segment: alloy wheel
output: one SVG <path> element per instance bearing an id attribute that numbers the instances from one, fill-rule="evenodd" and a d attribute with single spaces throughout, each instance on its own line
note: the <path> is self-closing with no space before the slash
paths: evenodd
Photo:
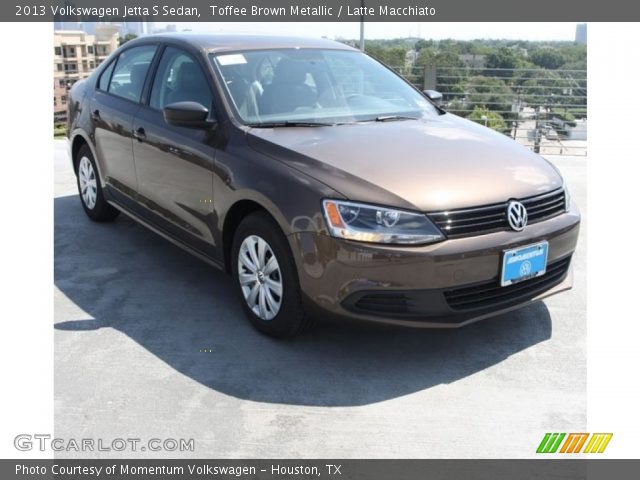
<path id="1" fill-rule="evenodd" d="M 268 321 L 273 319 L 278 313 L 282 304 L 283 287 L 281 271 L 277 258 L 268 243 L 262 238 L 256 235 L 251 235 L 244 239 L 240 247 L 238 257 L 238 277 L 244 298 L 252 312 L 261 319 Z"/>
<path id="2" fill-rule="evenodd" d="M 97 198 L 97 182 L 95 172 L 92 164 L 89 158 L 85 156 L 83 156 L 80 161 L 78 171 L 78 176 L 80 188 L 80 191 L 83 201 L 87 208 L 91 210 L 95 207 Z"/>

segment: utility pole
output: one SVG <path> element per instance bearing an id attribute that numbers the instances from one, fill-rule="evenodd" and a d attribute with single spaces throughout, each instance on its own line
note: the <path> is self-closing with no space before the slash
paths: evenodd
<path id="1" fill-rule="evenodd" d="M 535 120 L 534 143 L 534 152 L 539 154 L 540 152 L 541 133 L 539 117 L 540 117 L 539 113 L 540 113 L 541 106 L 536 107 Z"/>
<path id="2" fill-rule="evenodd" d="M 361 0 L 361 5 L 360 26 L 360 43 L 359 47 L 362 52 L 366 51 L 365 50 L 364 29 L 364 15 L 365 1 Z"/>

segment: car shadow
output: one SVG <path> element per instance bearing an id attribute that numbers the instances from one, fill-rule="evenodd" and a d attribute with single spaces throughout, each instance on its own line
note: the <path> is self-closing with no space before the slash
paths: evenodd
<path id="1" fill-rule="evenodd" d="M 259 402 L 317 406 L 358 406 L 386 400 L 459 380 L 497 364 L 514 354 L 550 338 L 552 329 L 550 315 L 545 305 L 540 302 L 506 315 L 453 330 L 423 330 L 337 322 L 320 322 L 315 328 L 292 341 L 277 341 L 256 333 L 245 318 L 228 276 L 207 265 L 122 215 L 112 224 L 96 224 L 86 218 L 76 195 L 56 198 L 54 202 L 55 224 L 55 286 L 71 301 L 92 318 L 84 320 L 62 320 L 54 325 L 58 331 L 77 332 L 77 341 L 83 341 L 82 332 L 104 328 L 117 329 L 174 369 L 207 387 L 232 396 Z"/>

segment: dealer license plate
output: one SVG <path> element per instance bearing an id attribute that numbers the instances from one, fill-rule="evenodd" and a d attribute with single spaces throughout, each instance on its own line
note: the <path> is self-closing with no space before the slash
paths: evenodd
<path id="1" fill-rule="evenodd" d="M 504 251 L 502 263 L 501 282 L 501 286 L 506 286 L 543 275 L 546 271 L 548 251 L 548 242 L 545 241 L 535 244 Z"/>

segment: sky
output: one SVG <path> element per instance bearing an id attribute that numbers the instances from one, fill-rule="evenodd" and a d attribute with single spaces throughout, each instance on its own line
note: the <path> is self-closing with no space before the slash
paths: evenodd
<path id="1" fill-rule="evenodd" d="M 397 22 L 393 23 L 383 22 L 367 22 L 365 26 L 365 38 L 374 39 L 417 37 L 436 40 L 450 38 L 462 40 L 483 39 L 544 40 L 558 40 L 573 41 L 575 36 L 576 23 L 564 22 L 537 23 L 532 22 L 463 23 L 441 22 Z M 359 22 L 261 22 L 257 23 L 235 22 L 195 22 L 193 23 L 177 23 L 178 32 L 186 28 L 195 31 L 263 33 L 274 35 L 284 35 L 354 39 L 359 37 Z M 156 22 L 156 28 L 163 28 L 167 23 Z"/>

